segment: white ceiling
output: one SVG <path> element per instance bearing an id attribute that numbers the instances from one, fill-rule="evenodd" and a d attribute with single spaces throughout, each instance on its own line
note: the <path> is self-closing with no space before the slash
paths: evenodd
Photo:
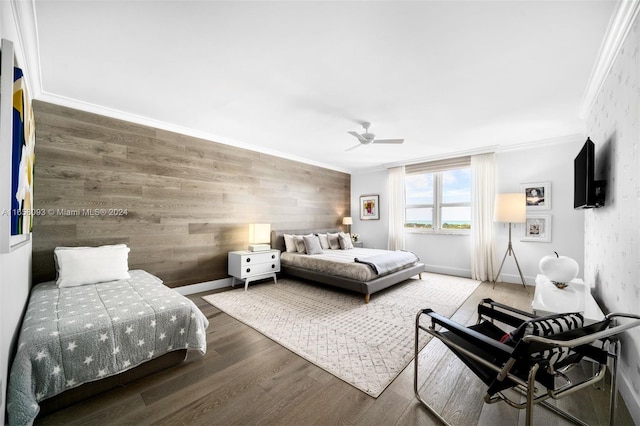
<path id="1" fill-rule="evenodd" d="M 491 147 L 526 143 L 584 133 L 584 123 L 578 116 L 584 92 L 616 4 L 612 1 L 235 1 L 77 1 L 35 0 L 35 8 L 42 93 L 38 98 L 144 122 L 225 143 L 229 143 L 354 173 L 395 163 L 475 152 Z M 358 121 L 372 121 L 371 131 L 381 138 L 405 138 L 403 146 L 370 145 L 344 152 L 358 142 L 348 131 L 361 131 Z"/>

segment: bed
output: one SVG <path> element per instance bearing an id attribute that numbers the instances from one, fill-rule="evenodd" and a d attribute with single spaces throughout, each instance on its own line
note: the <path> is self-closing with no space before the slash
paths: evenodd
<path id="1" fill-rule="evenodd" d="M 323 249 L 321 253 L 311 255 L 297 252 L 288 252 L 285 243 L 285 235 L 313 235 L 334 234 L 342 232 L 336 229 L 303 229 L 299 230 L 274 230 L 271 234 L 271 246 L 281 251 L 281 270 L 283 274 L 313 281 L 365 294 L 365 303 L 369 302 L 371 294 L 395 285 L 424 272 L 425 266 L 416 256 L 412 258 L 405 253 L 397 255 L 406 259 L 404 263 L 381 273 L 376 272 L 373 266 L 368 264 L 367 260 L 376 257 L 383 257 L 392 251 L 362 248 L 336 249 Z"/>
<path id="2" fill-rule="evenodd" d="M 163 284 L 159 278 L 143 270 L 126 270 L 129 277 L 106 282 L 60 288 L 55 281 L 39 284 L 33 287 L 21 329 L 17 351 L 10 373 L 7 403 L 9 423 L 13 425 L 30 425 L 39 413 L 40 407 L 58 396 L 71 393 L 85 393 L 82 387 L 111 380 L 112 385 L 121 376 L 138 377 L 141 370 L 154 371 L 158 365 L 168 365 L 184 359 L 186 351 L 194 351 L 202 355 L 206 354 L 206 337 L 207 319 L 193 302 Z M 146 367 L 153 363 L 155 367 Z"/>

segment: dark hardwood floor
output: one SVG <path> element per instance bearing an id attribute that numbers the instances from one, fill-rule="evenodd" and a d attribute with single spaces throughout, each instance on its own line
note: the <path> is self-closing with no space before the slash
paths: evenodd
<path id="1" fill-rule="evenodd" d="M 189 296 L 209 318 L 208 351 L 205 357 L 193 355 L 184 363 L 152 375 L 36 420 L 39 425 L 139 425 L 149 424 L 187 425 L 350 425 L 434 425 L 439 424 L 416 400 L 413 393 L 413 362 L 409 365 L 377 399 L 372 398 L 274 342 L 203 301 L 202 293 Z M 438 341 L 433 339 L 421 353 L 420 360 L 423 395 L 454 425 L 524 425 L 524 412 L 510 407 L 503 403 L 489 405 L 482 403 L 486 386 Z M 495 289 L 488 283 L 483 283 L 452 317 L 457 321 L 466 324 L 475 322 L 475 308 L 481 299 L 487 297 L 529 311 L 533 290 L 526 292 L 522 286 L 498 283 Z M 608 392 L 591 387 L 557 402 L 561 406 L 576 414 L 591 425 L 607 424 Z M 536 425 L 564 425 L 568 423 L 542 407 L 536 407 L 534 413 Z M 618 425 L 634 425 L 623 402 L 619 398 Z"/>

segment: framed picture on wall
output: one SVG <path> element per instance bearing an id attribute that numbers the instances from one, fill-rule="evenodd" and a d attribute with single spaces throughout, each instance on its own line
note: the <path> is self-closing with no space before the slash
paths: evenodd
<path id="1" fill-rule="evenodd" d="M 360 197 L 360 220 L 379 220 L 379 195 L 364 195 Z"/>
<path id="2" fill-rule="evenodd" d="M 0 69 L 0 179 L 3 183 L 0 193 L 0 253 L 7 253 L 30 240 L 33 221 L 33 174 L 35 159 L 35 128 L 31 103 L 22 69 L 14 66 L 14 47 L 10 41 L 2 39 L 0 46 L 3 60 Z"/>
<path id="3" fill-rule="evenodd" d="M 524 224 L 521 241 L 544 242 L 551 242 L 551 215 L 528 215 Z"/>
<path id="4" fill-rule="evenodd" d="M 539 182 L 537 183 L 529 183 L 521 184 L 521 189 L 525 194 L 526 199 L 527 211 L 551 210 L 551 182 Z"/>

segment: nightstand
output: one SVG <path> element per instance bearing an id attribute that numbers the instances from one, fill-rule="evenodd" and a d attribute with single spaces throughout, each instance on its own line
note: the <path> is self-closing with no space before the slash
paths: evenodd
<path id="1" fill-rule="evenodd" d="M 245 280 L 245 291 L 247 290 L 249 282 L 272 277 L 277 284 L 276 273 L 280 271 L 280 250 L 268 250 L 255 252 L 245 251 L 233 251 L 228 253 L 228 272 L 232 277 L 232 287 L 235 286 L 235 279 Z"/>
<path id="2" fill-rule="evenodd" d="M 358 241 L 356 242 L 352 242 L 354 248 L 363 248 L 364 246 L 363 247 L 363 243 L 362 241 Z"/>

